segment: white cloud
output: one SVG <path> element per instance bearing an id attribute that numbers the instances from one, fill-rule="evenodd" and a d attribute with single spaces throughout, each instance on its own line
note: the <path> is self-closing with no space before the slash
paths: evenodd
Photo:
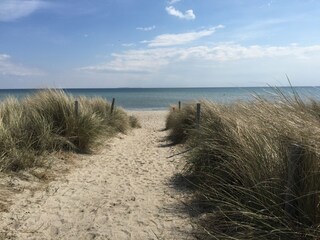
<path id="1" fill-rule="evenodd" d="M 6 54 L 0 54 L 0 75 L 22 76 L 34 76 L 43 75 L 43 72 L 37 69 L 35 69 L 29 68 L 13 62 L 12 61 L 10 56 Z"/>
<path id="2" fill-rule="evenodd" d="M 125 47 L 132 47 L 136 45 L 133 43 L 123 43 L 122 46 Z"/>
<path id="3" fill-rule="evenodd" d="M 182 0 L 172 0 L 168 1 L 168 4 L 171 5 L 181 1 Z"/>
<path id="4" fill-rule="evenodd" d="M 320 56 L 320 45 L 314 45 L 303 47 L 297 45 L 281 46 L 261 46 L 257 45 L 247 46 L 243 46 L 235 44 L 221 44 L 210 46 L 200 46 L 185 48 L 160 48 L 133 50 L 128 51 L 118 54 L 113 54 L 113 60 L 106 63 L 94 66 L 83 67 L 80 70 L 92 72 L 101 72 L 144 73 L 154 73 L 167 66 L 180 62 L 193 61 L 204 62 L 208 65 L 214 66 L 218 63 L 224 63 L 252 59 L 273 59 L 276 61 L 289 57 L 291 59 L 306 59 L 311 58 L 314 56 Z"/>
<path id="5" fill-rule="evenodd" d="M 0 62 L 3 62 L 9 59 L 11 57 L 9 55 L 5 54 L 0 54 Z"/>
<path id="6" fill-rule="evenodd" d="M 142 31 L 150 31 L 155 29 L 157 27 L 153 25 L 154 26 L 146 27 L 138 27 L 135 29 Z"/>
<path id="7" fill-rule="evenodd" d="M 194 20 L 196 17 L 192 9 L 185 11 L 185 13 L 180 12 L 182 11 L 177 10 L 172 6 L 168 6 L 170 7 L 166 7 L 166 10 L 169 15 L 175 16 L 181 19 L 190 20 Z"/>
<path id="8" fill-rule="evenodd" d="M 152 40 L 150 41 L 144 41 L 141 43 L 148 43 L 149 48 L 150 47 L 160 47 L 169 46 L 180 45 L 184 44 L 200 39 L 200 38 L 212 35 L 217 29 L 224 28 L 224 26 L 222 25 L 218 25 L 218 26 L 204 30 L 195 32 L 191 32 L 179 34 L 163 34 L 158 36 Z"/>
<path id="9" fill-rule="evenodd" d="M 181 60 L 193 58 L 200 58 L 206 60 L 206 61 L 223 62 L 239 60 L 248 59 L 271 58 L 284 57 L 290 56 L 301 59 L 308 58 L 309 55 L 316 54 L 320 54 L 320 45 L 315 45 L 304 47 L 299 47 L 298 45 L 280 46 L 262 46 L 256 45 L 248 46 L 244 46 L 233 44 L 222 44 L 214 46 L 201 46 L 189 48 L 182 51 L 179 57 Z"/>
<path id="10" fill-rule="evenodd" d="M 12 21 L 20 18 L 25 17 L 40 9 L 49 7 L 51 4 L 48 3 L 41 0 L 1 0 L 0 5 L 0 21 Z"/>

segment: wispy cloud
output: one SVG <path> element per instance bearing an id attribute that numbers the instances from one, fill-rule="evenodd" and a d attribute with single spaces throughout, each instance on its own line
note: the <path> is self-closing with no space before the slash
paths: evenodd
<path id="1" fill-rule="evenodd" d="M 98 72 L 118 72 L 143 73 L 153 72 L 158 70 L 162 67 L 169 64 L 171 58 L 176 57 L 176 51 L 172 51 L 172 49 L 149 49 L 147 50 L 135 50 L 125 51 L 124 53 L 116 54 L 111 54 L 115 59 L 102 65 L 91 66 L 80 68 L 80 70 Z"/>
<path id="2" fill-rule="evenodd" d="M 230 35 L 231 38 L 236 39 L 239 41 L 255 40 L 260 39 L 265 39 L 269 37 L 277 31 L 277 29 L 284 28 L 285 28 L 285 25 L 290 24 L 301 21 L 302 17 L 299 15 L 295 15 L 294 17 L 278 18 L 270 18 L 258 20 L 251 23 L 247 25 L 242 26 L 236 29 L 231 30 Z"/>
<path id="3" fill-rule="evenodd" d="M 141 43 L 148 43 L 149 48 L 150 47 L 160 47 L 169 46 L 182 45 L 200 39 L 200 38 L 212 35 L 217 29 L 224 28 L 224 26 L 222 25 L 218 25 L 218 26 L 204 30 L 200 31 L 190 32 L 178 34 L 163 34 L 156 37 L 153 40 L 149 41 L 144 41 Z"/>
<path id="4" fill-rule="evenodd" d="M 154 24 L 153 26 L 145 27 L 138 27 L 135 29 L 142 31 L 150 31 L 155 29 L 156 27 Z"/>
<path id="5" fill-rule="evenodd" d="M 15 63 L 12 61 L 10 56 L 6 54 L 0 54 L 0 75 L 22 76 L 36 76 L 45 74 L 41 71 L 37 69 L 29 68 L 19 64 Z"/>
<path id="6" fill-rule="evenodd" d="M 0 5 L 0 21 L 12 21 L 20 18 L 25 17 L 40 9 L 46 8 L 52 5 L 53 4 L 40 0 L 1 0 Z"/>
<path id="7" fill-rule="evenodd" d="M 166 6 L 166 10 L 169 15 L 175 16 L 181 19 L 190 20 L 194 20 L 196 17 L 192 9 L 185 11 L 185 13 L 183 13 L 180 11 L 176 9 L 172 6 L 168 6 L 167 8 Z"/>
<path id="8" fill-rule="evenodd" d="M 125 51 L 125 52 L 118 54 L 113 54 L 113 60 L 99 65 L 80 68 L 83 71 L 95 72 L 144 73 L 153 73 L 158 71 L 162 68 L 179 62 L 198 60 L 205 61 L 207 65 L 214 65 L 218 63 L 226 63 L 232 61 L 237 61 L 249 59 L 256 59 L 273 58 L 277 60 L 287 57 L 299 59 L 307 59 L 315 55 L 320 57 L 320 45 L 314 45 L 301 47 L 295 44 L 287 46 L 258 46 L 260 45 L 245 46 L 234 44 L 227 44 L 221 43 L 221 44 L 210 46 L 200 46 L 185 48 L 162 48 L 146 49 Z"/>

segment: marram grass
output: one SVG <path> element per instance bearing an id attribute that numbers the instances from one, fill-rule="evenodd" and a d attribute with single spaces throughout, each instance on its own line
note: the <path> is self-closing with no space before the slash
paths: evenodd
<path id="1" fill-rule="evenodd" d="M 0 171 L 4 171 L 11 170 L 16 171 L 22 169 L 43 164 L 45 154 L 56 151 L 72 151 L 85 153 L 91 151 L 92 147 L 96 146 L 102 138 L 113 136 L 117 132 L 125 133 L 131 126 L 133 119 L 138 123 L 137 119 L 128 116 L 122 109 L 116 107 L 111 115 L 110 104 L 101 98 L 88 98 L 82 97 L 78 99 L 79 105 L 78 116 L 75 112 L 75 98 L 66 94 L 62 91 L 58 90 L 44 90 L 20 100 L 13 98 L 8 98 L 0 103 Z"/>
<path id="2" fill-rule="evenodd" d="M 167 127 L 170 131 L 170 139 L 177 143 L 184 142 L 189 150 L 187 158 L 186 174 L 196 175 L 198 188 L 196 195 L 204 199 L 208 207 L 205 213 L 198 222 L 198 235 L 203 239 L 320 239 L 320 107 L 320 103 L 314 99 L 302 101 L 297 94 L 287 96 L 278 91 L 276 99 L 271 101 L 257 97 L 254 101 L 224 105 L 207 102 L 202 102 L 202 115 L 200 128 L 195 130 L 195 120 L 196 104 L 189 104 L 180 111 L 171 111 L 167 119 Z M 293 145 L 299 146 L 303 150 L 300 156 L 299 172 L 294 177 L 296 182 L 294 190 L 290 188 L 288 183 L 291 151 Z M 294 212 L 287 212 L 288 205 Z M 288 203 L 288 197 L 292 200 Z"/>

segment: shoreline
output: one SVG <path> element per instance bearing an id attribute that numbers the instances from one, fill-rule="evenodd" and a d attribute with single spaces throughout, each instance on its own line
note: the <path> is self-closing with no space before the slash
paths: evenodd
<path id="1" fill-rule="evenodd" d="M 275 87 L 246 87 L 214 88 L 151 88 L 122 88 L 106 89 L 102 88 L 98 89 L 93 88 L 89 89 L 84 88 L 80 89 L 56 89 L 63 91 L 69 95 L 76 99 L 82 96 L 90 98 L 100 97 L 109 102 L 111 102 L 114 97 L 115 99 L 115 106 L 118 106 L 127 110 L 148 111 L 159 111 L 168 109 L 172 105 L 176 105 L 180 101 L 184 104 L 191 102 L 198 101 L 202 99 L 215 102 L 221 104 L 227 104 L 239 101 L 249 101 L 254 99 L 254 95 L 261 96 L 270 99 L 274 99 Z M 280 87 L 278 88 L 282 93 L 290 95 L 295 91 L 304 99 L 311 97 L 318 99 L 320 99 L 320 87 L 296 87 Z M 0 101 L 2 101 L 9 96 L 21 99 L 42 89 L 0 89 Z"/>
<path id="2" fill-rule="evenodd" d="M 170 109 L 170 107 L 164 108 L 154 109 L 156 108 L 125 108 L 119 107 L 121 108 L 125 111 L 130 113 L 131 112 L 168 112 Z"/>

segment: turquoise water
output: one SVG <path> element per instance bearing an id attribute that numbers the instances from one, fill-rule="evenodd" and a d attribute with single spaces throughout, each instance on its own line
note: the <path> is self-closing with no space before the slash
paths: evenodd
<path id="1" fill-rule="evenodd" d="M 105 98 L 107 100 L 111 101 L 112 97 L 116 99 L 116 105 L 129 109 L 156 110 L 166 109 L 173 104 L 177 104 L 179 100 L 183 103 L 195 100 L 205 99 L 221 103 L 228 103 L 240 100 L 248 100 L 252 99 L 254 94 L 258 94 L 258 95 L 272 98 L 274 93 L 273 89 L 268 87 L 262 88 L 252 87 L 254 88 L 147 88 L 142 88 L 136 89 L 132 88 L 114 89 L 63 89 L 68 93 L 77 96 L 81 95 L 91 97 L 97 96 Z M 21 89 L 17 90 L 0 90 L 0 100 L 10 96 L 14 96 L 20 98 L 38 91 L 34 89 Z M 320 87 L 297 87 L 292 88 L 299 93 L 302 97 L 311 97 L 320 99 Z M 290 94 L 293 90 L 289 86 L 280 88 L 283 93 Z"/>

